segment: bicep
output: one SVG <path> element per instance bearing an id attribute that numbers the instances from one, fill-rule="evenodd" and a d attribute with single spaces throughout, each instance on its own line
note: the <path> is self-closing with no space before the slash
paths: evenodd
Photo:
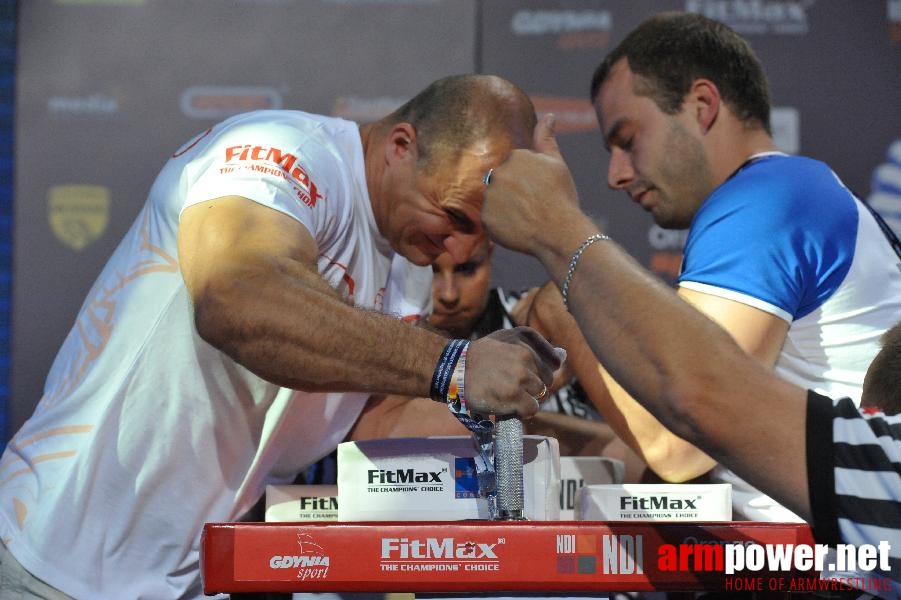
<path id="1" fill-rule="evenodd" d="M 307 265 L 315 274 L 318 249 L 312 235 L 300 222 L 274 209 L 240 196 L 225 196 L 187 207 L 182 213 L 179 224 L 178 243 L 180 268 L 187 287 L 194 298 L 216 277 L 234 268 L 264 261 L 282 258 Z"/>
<path id="2" fill-rule="evenodd" d="M 715 295 L 681 287 L 678 287 L 678 295 L 725 329 L 742 349 L 768 367 L 775 365 L 784 343 L 790 324 L 779 317 L 743 303 Z"/>
<path id="3" fill-rule="evenodd" d="M 757 359 L 759 365 L 732 364 L 737 369 L 729 374 L 736 381 L 752 381 L 754 385 L 729 387 L 729 393 L 716 395 L 710 398 L 711 405 L 704 410 L 710 453 L 748 482 L 800 514 L 806 514 L 808 504 L 807 487 L 798 483 L 805 481 L 806 465 L 805 437 L 798 432 L 804 432 L 806 407 L 804 392 L 777 376 L 760 371 L 764 368 L 770 370 L 776 362 L 785 340 L 789 325 L 785 320 L 764 311 L 736 301 L 679 287 L 678 294 L 720 325 L 729 333 L 745 353 Z"/>

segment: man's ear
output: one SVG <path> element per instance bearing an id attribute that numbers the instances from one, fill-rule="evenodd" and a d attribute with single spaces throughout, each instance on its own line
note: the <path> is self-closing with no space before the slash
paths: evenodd
<path id="1" fill-rule="evenodd" d="M 693 84 L 688 96 L 694 102 L 693 106 L 698 125 L 703 133 L 707 133 L 716 121 L 721 105 L 721 97 L 718 89 L 714 83 L 707 79 L 696 79 Z"/>
<path id="2" fill-rule="evenodd" d="M 402 122 L 393 124 L 388 134 L 385 146 L 385 154 L 386 162 L 391 163 L 401 160 L 412 160 L 415 162 L 418 158 L 418 154 L 416 142 L 416 130 L 410 123 Z"/>

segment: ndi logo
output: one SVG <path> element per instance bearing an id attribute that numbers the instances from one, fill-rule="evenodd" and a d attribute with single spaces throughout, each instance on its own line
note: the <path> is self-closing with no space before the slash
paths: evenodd
<path id="1" fill-rule="evenodd" d="M 556 538 L 557 572 L 563 574 L 593 574 L 598 573 L 622 575 L 638 575 L 644 573 L 644 544 L 642 535 L 630 535 L 604 534 L 600 536 L 576 534 L 558 534 Z"/>

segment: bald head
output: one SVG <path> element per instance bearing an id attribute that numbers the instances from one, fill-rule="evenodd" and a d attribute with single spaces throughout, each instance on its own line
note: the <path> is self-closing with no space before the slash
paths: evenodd
<path id="1" fill-rule="evenodd" d="M 390 126 L 399 122 L 409 122 L 416 130 L 420 167 L 427 171 L 440 162 L 453 159 L 461 152 L 484 142 L 505 146 L 507 150 L 530 146 L 536 121 L 534 107 L 525 92 L 513 84 L 499 77 L 486 75 L 456 75 L 437 80 L 394 112 L 383 119 L 381 125 Z"/>

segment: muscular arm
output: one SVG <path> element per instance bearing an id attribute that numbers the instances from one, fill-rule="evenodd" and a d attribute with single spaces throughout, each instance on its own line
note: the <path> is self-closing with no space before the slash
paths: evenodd
<path id="1" fill-rule="evenodd" d="M 539 435 L 557 438 L 561 456 L 601 456 L 604 450 L 616 437 L 611 428 L 605 423 L 555 412 L 547 411 L 541 411 L 525 424 L 525 433 L 529 435 Z"/>
<path id="2" fill-rule="evenodd" d="M 749 360 L 742 349 L 716 324 L 645 272 L 614 243 L 590 250 L 592 258 L 579 267 L 579 282 L 572 287 L 571 308 L 593 350 L 630 395 L 639 399 L 672 433 L 692 443 L 800 515 L 809 517 L 809 498 L 806 484 L 805 413 L 805 392 L 780 379 L 757 360 Z M 556 266 L 557 277 L 562 284 L 568 258 L 547 259 Z M 593 299 L 592 290 L 602 290 L 607 302 Z M 611 298 L 630 298 L 631 302 L 613 302 Z"/>
<path id="3" fill-rule="evenodd" d="M 353 307 L 340 298 L 317 273 L 318 248 L 308 230 L 291 217 L 242 197 L 227 196 L 186 208 L 180 220 L 178 242 L 181 271 L 194 304 L 196 329 L 203 338 L 264 379 L 286 387 L 310 391 L 363 391 L 427 397 L 434 368 L 447 341 L 443 336 L 384 314 Z M 559 363 L 550 345 L 533 331 L 525 328 L 481 339 L 471 345 L 467 362 L 467 386 L 480 401 L 472 407 L 482 412 L 530 416 L 539 408 L 532 397 L 552 376 Z"/>
<path id="4" fill-rule="evenodd" d="M 441 336 L 374 312 L 357 309 L 344 302 L 317 273 L 318 248 L 308 231 L 298 222 L 270 208 L 240 197 L 223 197 L 190 207 L 183 212 L 179 228 L 179 255 L 183 276 L 194 303 L 196 325 L 200 336 L 261 377 L 282 386 L 311 391 L 372 390 L 428 394 L 431 373 L 446 341 Z"/>
<path id="5" fill-rule="evenodd" d="M 446 406 L 426 398 L 409 398 L 393 395 L 377 395 L 370 398 L 363 412 L 348 435 L 348 439 L 354 441 L 373 439 L 408 437 L 451 436 L 467 436 L 471 433 L 449 412 Z M 558 438 L 561 456 L 600 456 L 617 437 L 606 424 L 559 413 L 541 411 L 524 423 L 526 435 L 539 435 Z"/>
<path id="6" fill-rule="evenodd" d="M 664 426 L 626 392 L 597 360 L 572 318 L 565 310 L 557 287 L 544 287 L 537 299 L 535 311 L 538 321 L 536 328 L 547 335 L 555 343 L 567 348 L 569 362 L 589 396 L 620 437 L 647 462 L 650 468 L 664 480 L 678 482 L 690 480 L 707 472 L 715 465 L 715 461 L 693 445 L 674 434 Z M 756 358 L 764 365 L 770 367 L 775 364 L 789 325 L 785 321 L 750 306 L 716 296 L 680 288 L 679 295 L 723 327 L 747 353 Z"/>

